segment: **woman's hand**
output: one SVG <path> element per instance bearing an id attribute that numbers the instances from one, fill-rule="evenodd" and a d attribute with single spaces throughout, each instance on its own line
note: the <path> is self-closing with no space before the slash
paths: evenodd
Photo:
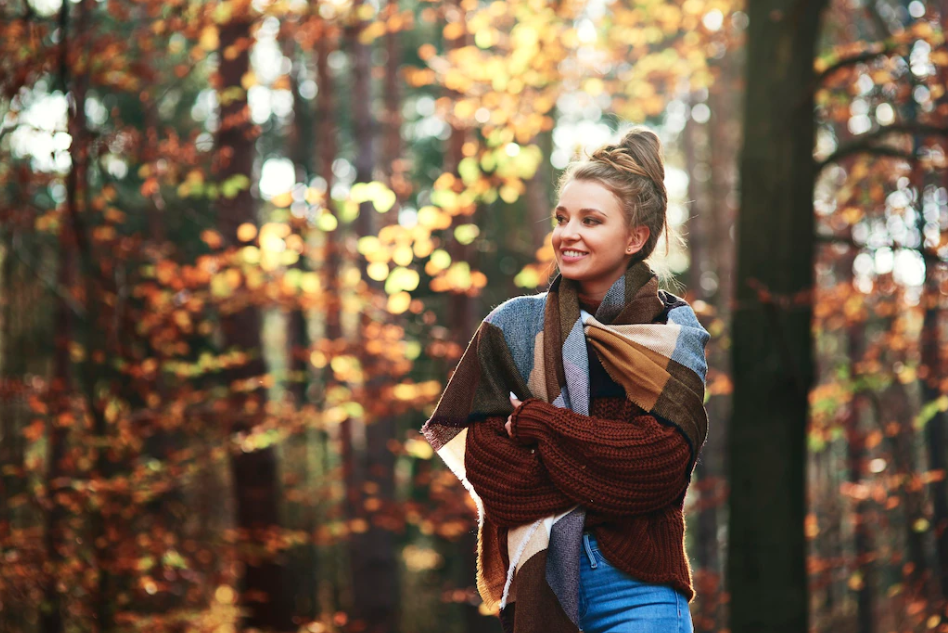
<path id="1" fill-rule="evenodd" d="M 512 404 L 515 411 L 522 403 L 516 396 L 511 390 L 509 397 L 510 401 Z M 505 424 L 505 428 L 507 432 L 509 437 L 512 437 L 511 428 L 511 419 L 513 411 L 508 418 Z"/>

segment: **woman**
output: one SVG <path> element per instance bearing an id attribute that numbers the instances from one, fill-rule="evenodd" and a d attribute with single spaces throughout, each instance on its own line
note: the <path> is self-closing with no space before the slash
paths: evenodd
<path id="1" fill-rule="evenodd" d="M 658 289 L 658 281 L 647 262 L 663 232 L 668 236 L 661 142 L 652 131 L 635 127 L 617 143 L 598 148 L 587 160 L 571 164 L 560 179 L 552 241 L 559 270 L 546 293 L 511 299 L 494 309 L 479 326 L 423 432 L 478 502 L 479 514 L 477 587 L 487 606 L 498 606 L 505 631 L 613 633 L 692 631 L 688 603 L 694 596 L 690 566 L 684 548 L 683 502 L 694 464 L 707 432 L 707 416 L 703 406 L 706 333 L 685 301 Z"/>

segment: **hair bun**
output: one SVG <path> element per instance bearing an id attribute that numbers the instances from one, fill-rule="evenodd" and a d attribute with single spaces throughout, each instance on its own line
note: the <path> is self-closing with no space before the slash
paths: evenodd
<path id="1" fill-rule="evenodd" d="M 649 174 L 637 163 L 624 146 L 620 147 L 616 147 L 606 146 L 595 151 L 590 157 L 593 160 L 598 160 L 606 163 L 610 165 L 619 172 L 626 172 L 633 175 L 649 177 Z"/>
<path id="2" fill-rule="evenodd" d="M 641 171 L 640 175 L 647 177 L 653 181 L 662 199 L 667 201 L 667 194 L 664 182 L 665 174 L 662 143 L 657 134 L 651 129 L 640 126 L 636 126 L 627 131 L 619 143 L 622 151 L 628 156 L 630 160 L 638 165 Z"/>

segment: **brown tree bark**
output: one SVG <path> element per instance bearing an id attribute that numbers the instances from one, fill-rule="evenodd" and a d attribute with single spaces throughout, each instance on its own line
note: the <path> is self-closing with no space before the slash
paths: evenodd
<path id="1" fill-rule="evenodd" d="M 289 155 L 295 166 L 296 182 L 309 186 L 313 175 L 313 164 L 319 141 L 314 134 L 315 122 L 315 110 L 300 92 L 300 77 L 306 75 L 306 58 L 292 35 L 283 41 L 283 54 L 291 60 L 290 89 L 293 99 L 293 124 L 289 126 L 286 140 Z M 296 305 L 289 310 L 287 321 L 287 361 L 288 381 L 287 389 L 297 409 L 309 404 L 315 387 L 311 370 L 309 325 L 310 316 L 303 307 Z M 311 539 L 289 561 L 287 573 L 293 588 L 294 612 L 301 621 L 313 621 L 319 617 L 319 559 L 316 544 Z M 319 475 L 313 460 L 309 459 L 310 446 L 323 440 L 322 433 L 314 429 L 306 429 L 287 440 L 285 452 L 288 463 L 296 464 L 296 472 L 308 490 L 312 490 Z M 287 512 L 288 526 L 314 536 L 318 524 L 316 508 L 310 498 L 291 506 L 296 512 Z M 310 236 L 308 215 L 292 212 L 289 222 L 293 232 L 303 242 L 303 250 L 293 268 L 307 273 L 311 267 L 308 259 Z"/>
<path id="2" fill-rule="evenodd" d="M 921 301 L 924 308 L 924 314 L 921 335 L 921 366 L 919 372 L 923 404 L 932 403 L 943 394 L 940 384 L 944 376 L 944 364 L 942 360 L 941 321 L 941 306 L 940 277 L 936 268 L 939 264 L 937 254 L 923 246 L 921 250 L 925 263 L 925 276 Z M 928 486 L 932 505 L 932 523 L 938 567 L 937 571 L 942 600 L 948 599 L 948 480 L 943 476 L 933 480 Z M 929 470 L 945 472 L 946 468 L 945 442 L 946 438 L 945 428 L 948 417 L 945 412 L 938 410 L 926 424 L 924 431 Z M 919 233 L 923 235 L 924 216 L 919 212 Z M 923 187 L 918 186 L 916 190 L 921 199 Z"/>
<path id="3" fill-rule="evenodd" d="M 365 377 L 363 406 L 365 413 L 362 419 L 347 418 L 342 425 L 346 464 L 349 519 L 364 528 L 351 534 L 349 551 L 353 588 L 353 617 L 367 633 L 386 633 L 397 631 L 399 616 L 398 564 L 394 534 L 378 522 L 375 512 L 391 506 L 394 496 L 394 455 L 388 448 L 388 440 L 395 436 L 395 419 L 380 400 L 381 388 L 386 379 L 376 366 L 378 361 L 366 349 L 366 334 L 373 321 L 386 319 L 387 313 L 379 307 L 385 291 L 367 276 L 365 258 L 360 258 L 360 268 L 365 286 L 358 341 L 359 356 Z M 372 113 L 371 64 L 371 48 L 358 40 L 365 25 L 364 21 L 356 20 L 344 30 L 352 62 L 352 111 L 353 135 L 357 152 L 355 159 L 356 182 L 374 181 L 379 126 Z M 372 202 L 361 203 L 356 225 L 357 236 L 377 235 L 379 226 L 378 216 Z M 352 9 L 357 12 L 362 2 L 357 0 Z M 358 441 L 357 434 L 364 437 L 364 444 Z"/>
<path id="4" fill-rule="evenodd" d="M 690 263 L 688 274 L 688 295 L 714 306 L 715 318 L 727 319 L 728 306 L 709 279 L 715 278 L 731 256 L 728 241 L 717 241 L 718 222 L 729 226 L 723 210 L 726 201 L 715 195 L 716 190 L 712 182 L 700 183 L 697 178 L 699 164 L 713 161 L 711 143 L 712 127 L 719 122 L 714 120 L 702 127 L 690 120 L 682 133 L 682 147 L 689 176 L 688 201 L 689 220 L 687 226 Z M 697 597 L 692 609 L 695 631 L 717 631 L 722 574 L 718 538 L 718 510 L 722 486 L 724 430 L 721 425 L 726 421 L 729 398 L 725 393 L 712 396 L 707 404 L 709 419 L 709 434 L 695 470 L 696 518 L 694 549 L 696 566 L 695 577 Z M 716 342 L 709 352 L 708 364 L 717 371 L 727 372 L 726 347 Z"/>
<path id="5" fill-rule="evenodd" d="M 393 182 L 393 178 L 401 171 L 395 165 L 401 165 L 402 147 L 401 133 L 403 118 L 401 113 L 402 103 L 402 80 L 399 73 L 402 61 L 402 52 L 400 43 L 401 33 L 396 31 L 387 33 L 384 39 L 386 55 L 383 88 L 384 110 L 383 142 L 381 152 L 381 166 L 389 181 L 389 186 L 395 191 L 399 198 L 403 197 L 408 191 L 400 191 L 400 183 Z M 390 20 L 399 13 L 399 0 L 388 0 L 384 7 L 383 18 Z M 388 211 L 386 222 L 393 223 L 397 221 L 398 202 Z"/>
<path id="6" fill-rule="evenodd" d="M 317 96 L 315 129 L 319 142 L 316 148 L 314 159 L 316 173 L 326 182 L 325 204 L 327 211 L 338 217 L 333 206 L 331 194 L 335 178 L 332 168 L 338 149 L 334 122 L 336 114 L 336 92 L 328 62 L 329 55 L 333 52 L 338 37 L 326 22 L 321 21 L 319 35 L 316 44 L 315 56 L 318 92 Z M 324 248 L 326 254 L 324 283 L 326 302 L 326 339 L 337 340 L 342 336 L 338 279 L 342 261 L 342 242 L 343 228 L 340 223 L 335 230 L 326 232 Z"/>
<path id="7" fill-rule="evenodd" d="M 905 386 L 899 380 L 895 380 L 873 401 L 889 440 L 894 469 L 900 483 L 899 490 L 903 507 L 905 538 L 904 555 L 899 558 L 901 569 L 896 572 L 902 574 L 906 587 L 906 601 L 930 598 L 931 572 L 926 554 L 924 534 L 916 529 L 917 522 L 925 517 L 925 500 L 915 452 L 915 436 L 913 407 Z"/>
<path id="8" fill-rule="evenodd" d="M 280 496 L 277 457 L 273 446 L 232 455 L 231 466 L 236 504 L 236 524 L 242 537 L 237 554 L 243 568 L 240 605 L 247 610 L 244 626 L 284 631 L 295 630 L 289 598 L 291 592 L 285 581 L 285 564 L 280 556 L 267 551 L 265 546 L 267 534 L 280 528 L 277 500 Z M 249 70 L 249 49 L 252 44 L 249 2 L 234 3 L 231 20 L 220 26 L 220 52 L 219 87 L 221 96 L 220 125 L 216 140 L 217 177 L 221 183 L 238 175 L 251 179 L 256 131 L 250 121 L 246 93 L 240 81 Z M 247 353 L 249 359 L 245 364 L 224 372 L 225 385 L 262 376 L 266 370 L 261 347 L 261 319 L 259 309 L 251 305 L 220 316 L 225 348 L 238 348 Z M 254 203 L 248 186 L 232 197 L 221 196 L 218 205 L 218 225 L 227 245 L 240 245 L 237 228 L 246 223 L 257 224 Z M 260 419 L 268 395 L 263 386 L 248 392 L 232 389 L 229 398 L 227 416 L 233 433 L 249 432 Z"/>
<path id="9" fill-rule="evenodd" d="M 51 420 L 48 425 L 46 486 L 49 505 L 45 518 L 44 544 L 46 549 L 47 565 L 40 625 L 43 633 L 60 633 L 64 628 L 59 586 L 59 566 L 63 563 L 62 549 L 65 512 L 57 499 L 58 486 L 61 479 L 67 429 L 55 423 L 59 415 L 68 414 L 72 388 L 70 350 L 74 329 L 73 315 L 63 296 L 56 300 L 53 328 L 55 333 L 51 387 Z M 70 109 L 67 119 L 68 130 L 71 136 L 70 153 L 71 165 L 65 181 L 67 220 L 60 229 L 57 283 L 61 292 L 69 294 L 75 281 L 76 251 L 83 247 L 82 227 L 78 221 L 86 186 L 86 163 L 88 155 L 85 119 L 85 96 L 88 76 L 84 73 L 73 75 L 67 52 L 73 47 L 81 49 L 89 8 L 87 0 L 79 2 L 75 27 L 71 27 L 71 3 L 63 3 L 59 15 L 59 26 L 62 37 L 59 68 L 61 88 L 70 92 L 74 106 Z M 94 556 L 99 577 L 99 590 L 94 600 L 99 632 L 111 630 L 111 615 L 106 604 L 105 588 L 108 582 L 108 574 L 104 567 L 99 539 L 103 533 L 101 515 L 93 518 Z"/>
<path id="10" fill-rule="evenodd" d="M 874 549 L 873 527 L 870 515 L 870 505 L 867 499 L 861 499 L 856 502 L 854 510 L 854 539 L 856 567 L 861 576 L 862 583 L 856 590 L 857 595 L 856 632 L 861 633 L 873 633 L 875 629 L 875 595 L 877 587 L 876 555 Z M 850 483 L 860 483 L 865 476 L 866 448 L 866 432 L 860 428 L 860 413 L 863 408 L 863 397 L 855 393 L 853 400 L 846 414 L 848 477 Z M 851 348 L 858 344 L 856 337 L 863 332 L 848 334 Z"/>
<path id="11" fill-rule="evenodd" d="M 313 115 L 307 102 L 300 93 L 299 76 L 305 69 L 305 64 L 293 39 L 289 37 L 283 44 L 284 53 L 292 62 L 290 77 L 290 89 L 293 99 L 293 122 L 289 129 L 290 134 L 286 140 L 290 158 L 294 162 L 297 183 L 309 184 L 312 174 L 313 147 L 319 143 L 313 134 L 314 126 Z M 287 339 L 288 371 L 290 376 L 288 389 L 298 406 L 307 402 L 310 383 L 308 355 L 309 339 L 307 319 L 303 309 L 296 307 L 289 311 Z M 308 218 L 294 215 L 289 219 L 293 232 L 301 237 L 305 244 L 308 237 Z M 305 248 L 294 267 L 302 271 L 308 270 Z"/>
<path id="12" fill-rule="evenodd" d="M 748 4 L 747 63 L 743 145 L 740 165 L 741 187 L 732 358 L 734 381 L 733 415 L 729 434 L 729 539 L 727 577 L 730 593 L 731 630 L 735 633 L 763 631 L 794 633 L 807 630 L 808 615 L 805 522 L 805 467 L 808 395 L 813 379 L 811 326 L 813 281 L 814 220 L 812 201 L 815 171 L 812 154 L 814 143 L 813 60 L 824 0 L 803 3 L 786 0 L 769 0 Z"/>
<path id="13" fill-rule="evenodd" d="M 343 261 L 343 241 L 345 229 L 338 218 L 331 196 L 335 178 L 332 168 L 338 150 L 335 122 L 337 114 L 336 89 L 328 59 L 339 43 L 338 30 L 325 21 L 320 19 L 314 54 L 317 88 L 315 120 L 314 125 L 316 138 L 320 140 L 314 148 L 313 163 L 315 172 L 325 183 L 325 212 L 337 219 L 336 230 L 322 232 L 322 248 L 324 259 L 322 270 L 324 308 L 323 317 L 323 340 L 330 345 L 343 342 L 341 314 L 340 272 Z M 325 564 L 327 568 L 323 576 L 329 579 L 326 598 L 332 610 L 342 607 L 339 557 L 327 557 Z M 331 367 L 327 364 L 320 372 L 315 382 L 316 390 L 312 397 L 317 410 L 324 409 L 326 392 L 335 383 Z M 326 433 L 319 431 L 318 437 L 323 446 L 324 464 L 328 464 L 332 449 Z"/>

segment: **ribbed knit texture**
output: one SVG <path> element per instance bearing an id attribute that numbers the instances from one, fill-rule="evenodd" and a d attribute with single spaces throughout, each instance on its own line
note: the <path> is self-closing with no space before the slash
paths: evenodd
<path id="1" fill-rule="evenodd" d="M 590 417 L 529 397 L 512 415 L 513 442 L 506 434 L 504 417 L 493 417 L 471 427 L 466 460 L 469 479 L 481 496 L 487 517 L 502 526 L 521 525 L 581 503 L 587 510 L 586 525 L 594 531 L 604 556 L 616 567 L 645 582 L 671 585 L 691 600 L 694 595 L 690 565 L 684 547 L 684 524 L 682 506 L 689 479 L 690 446 L 680 430 L 647 414 L 623 397 L 598 397 L 592 400 Z"/>

